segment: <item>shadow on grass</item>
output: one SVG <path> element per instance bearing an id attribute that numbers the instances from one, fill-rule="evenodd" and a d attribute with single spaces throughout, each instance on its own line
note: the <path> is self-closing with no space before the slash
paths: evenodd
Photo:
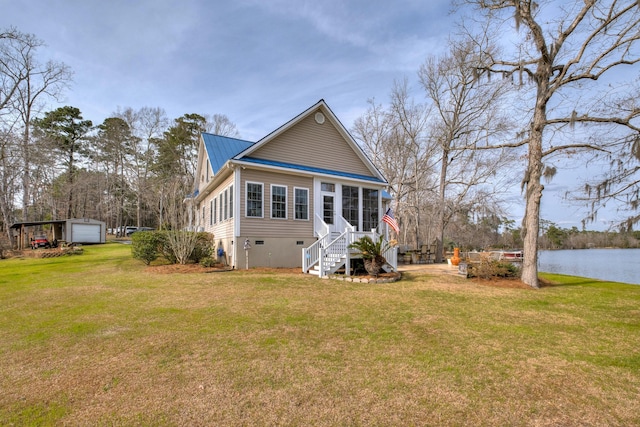
<path id="1" fill-rule="evenodd" d="M 540 288 L 549 287 L 585 286 L 598 285 L 625 285 L 636 286 L 620 282 L 614 282 L 576 276 L 546 273 L 540 273 L 539 278 Z"/>

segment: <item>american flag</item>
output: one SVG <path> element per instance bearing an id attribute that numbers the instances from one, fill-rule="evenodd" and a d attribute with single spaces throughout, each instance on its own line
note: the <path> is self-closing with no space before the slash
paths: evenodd
<path id="1" fill-rule="evenodd" d="M 389 208 L 384 215 L 382 219 L 385 223 L 387 223 L 398 235 L 399 233 L 399 228 L 398 224 L 393 215 L 391 208 Z"/>

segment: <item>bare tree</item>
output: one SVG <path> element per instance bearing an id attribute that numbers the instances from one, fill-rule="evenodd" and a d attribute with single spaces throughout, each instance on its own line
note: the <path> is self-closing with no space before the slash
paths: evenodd
<path id="1" fill-rule="evenodd" d="M 640 59 L 637 42 L 640 37 L 640 10 L 637 1 L 599 0 L 586 0 L 580 2 L 518 0 L 466 0 L 492 25 L 502 26 L 502 38 L 517 46 L 490 58 L 490 64 L 478 64 L 478 72 L 486 75 L 495 74 L 510 78 L 523 90 L 532 89 L 528 115 L 521 119 L 527 123 L 512 142 L 501 145 L 505 147 L 527 147 L 527 163 L 522 182 L 526 205 L 522 231 L 524 242 L 523 282 L 535 288 L 539 287 L 537 264 L 537 246 L 539 234 L 540 204 L 544 187 L 541 181 L 544 175 L 552 176 L 556 166 L 550 163 L 554 156 L 564 153 L 576 153 L 590 151 L 607 151 L 611 138 L 589 138 L 599 129 L 606 128 L 609 135 L 624 132 L 637 134 L 640 130 L 634 123 L 640 113 L 636 102 L 631 110 L 614 108 L 607 102 L 610 96 L 637 75 L 637 68 L 633 67 Z M 574 131 L 579 124 L 593 126 L 589 133 Z M 631 78 L 624 78 L 625 67 L 636 71 Z M 512 23 L 513 33 L 504 28 L 506 23 Z"/>
<path id="2" fill-rule="evenodd" d="M 429 168 L 425 166 L 428 156 L 426 147 L 426 112 L 423 105 L 417 105 L 408 97 L 406 81 L 395 84 L 391 97 L 391 106 L 387 109 L 373 100 L 369 100 L 369 108 L 363 116 L 357 118 L 352 129 L 352 133 L 374 164 L 378 167 L 389 183 L 395 202 L 394 214 L 401 225 L 401 234 L 398 241 L 407 245 L 414 237 L 416 248 L 421 238 L 420 215 L 426 215 L 428 191 L 424 188 L 429 176 Z"/>
<path id="3" fill-rule="evenodd" d="M 125 206 L 125 200 L 130 193 L 130 184 L 127 178 L 127 172 L 130 166 L 130 160 L 135 151 L 137 141 L 126 121 L 118 117 L 111 117 L 104 120 L 102 124 L 98 126 L 98 134 L 93 138 L 94 150 L 92 157 L 99 165 L 104 174 L 106 183 L 106 203 L 110 207 L 106 210 L 110 213 L 109 222 L 110 226 L 120 230 L 123 225 L 123 214 Z"/>
<path id="4" fill-rule="evenodd" d="M 17 90 L 19 85 L 27 78 L 27 74 L 23 68 L 20 58 L 21 46 L 24 35 L 13 27 L 0 32 L 0 116 L 6 114 Z"/>
<path id="5" fill-rule="evenodd" d="M 398 200 L 397 206 L 403 217 L 408 219 L 407 223 L 412 223 L 415 228 L 415 246 L 417 250 L 428 238 L 429 230 L 420 219 L 431 215 L 434 206 L 433 191 L 435 182 L 433 178 L 434 166 L 433 160 L 436 146 L 428 134 L 431 108 L 423 104 L 416 103 L 409 95 L 409 90 L 407 78 L 400 82 L 396 81 L 391 92 L 391 101 L 390 110 L 395 124 L 393 133 L 396 147 L 401 147 L 403 155 L 407 156 L 406 164 L 408 175 L 402 185 L 407 192 L 406 196 Z"/>
<path id="6" fill-rule="evenodd" d="M 33 116 L 39 112 L 46 98 L 56 99 L 67 86 L 72 76 L 71 70 L 63 63 L 51 61 L 41 64 L 36 57 L 37 49 L 44 46 L 44 42 L 33 35 L 22 33 L 13 28 L 0 34 L 0 92 L 0 114 L 3 109 L 8 110 L 10 114 L 18 118 L 22 131 L 21 145 L 22 181 L 22 212 L 23 220 L 27 220 L 31 185 L 31 161 L 32 157 L 31 124 Z"/>
<path id="7" fill-rule="evenodd" d="M 617 217 L 609 219 L 610 226 L 619 228 L 623 232 L 633 230 L 634 226 L 640 223 L 640 136 L 636 134 L 628 134 L 620 137 L 617 144 L 612 143 L 607 153 L 598 153 L 588 162 L 590 170 L 602 170 L 603 172 L 590 175 L 587 182 L 565 194 L 566 198 L 571 201 L 586 204 L 589 209 L 589 214 L 583 221 L 583 227 L 588 222 L 597 221 L 599 212 L 608 206 L 615 203 Z M 618 103 L 618 109 L 626 103 Z M 640 94 L 636 93 L 634 98 L 639 98 Z"/>
<path id="8" fill-rule="evenodd" d="M 205 120 L 206 118 L 205 132 L 212 133 L 218 135 L 232 137 L 236 138 L 240 136 L 235 124 L 224 114 L 213 114 L 212 116 L 204 115 Z"/>
<path id="9" fill-rule="evenodd" d="M 12 243 L 12 237 L 9 227 L 15 220 L 14 209 L 14 201 L 19 189 L 19 178 L 20 174 L 19 161 L 18 143 L 16 135 L 10 132 L 4 132 L 0 126 L 0 212 L 2 216 L 0 222 L 5 226 L 0 228 L 6 234 L 8 241 Z"/>
<path id="10" fill-rule="evenodd" d="M 500 185 L 500 178 L 508 178 L 508 174 L 495 172 L 502 170 L 512 160 L 504 150 L 491 153 L 475 149 L 481 145 L 486 145 L 502 136 L 509 125 L 502 104 L 508 91 L 507 83 L 499 80 L 480 79 L 477 72 L 479 64 L 486 63 L 494 49 L 490 46 L 482 46 L 481 50 L 473 41 L 466 39 L 450 43 L 448 52 L 440 57 L 431 57 L 421 66 L 418 75 L 428 98 L 433 102 L 434 112 L 432 138 L 440 149 L 437 155 L 439 166 L 436 232 L 437 240 L 436 261 L 441 262 L 443 254 L 443 243 L 447 224 L 460 209 L 466 209 L 472 202 L 468 199 L 484 193 L 477 191 L 479 186 L 486 185 L 490 179 L 494 185 Z"/>
<path id="11" fill-rule="evenodd" d="M 158 142 L 167 128 L 169 121 L 164 110 L 159 107 L 143 107 L 138 110 L 127 108 L 122 111 L 118 111 L 115 115 L 127 122 L 133 134 L 137 140 L 137 145 L 130 160 L 130 184 L 136 195 L 136 226 L 149 225 L 152 218 L 149 214 L 158 214 L 157 221 L 159 227 L 163 223 L 158 201 L 162 194 L 162 189 L 160 184 L 154 182 L 152 168 L 157 149 Z"/>

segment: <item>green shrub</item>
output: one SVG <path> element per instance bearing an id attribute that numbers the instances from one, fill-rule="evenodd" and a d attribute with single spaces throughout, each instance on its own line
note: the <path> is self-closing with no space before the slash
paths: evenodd
<path id="1" fill-rule="evenodd" d="M 205 232 L 200 232 L 196 233 L 187 231 L 162 230 L 154 232 L 156 239 L 157 251 L 170 263 L 175 264 L 179 262 L 183 263 L 187 260 L 194 263 L 198 263 L 203 259 L 212 256 L 214 238 L 213 234 Z M 191 238 L 195 235 L 195 241 Z M 140 233 L 134 233 L 133 236 Z"/>
<path id="2" fill-rule="evenodd" d="M 503 278 L 514 277 L 520 277 L 520 269 L 512 263 L 486 259 L 482 259 L 479 263 L 468 264 L 467 269 L 468 277 L 476 277 L 484 279 L 489 279 L 493 277 L 499 277 Z"/>
<path id="3" fill-rule="evenodd" d="M 157 232 L 148 231 L 144 231 L 131 234 L 132 250 L 132 254 L 135 259 L 141 259 L 147 266 L 158 257 L 159 238 Z"/>
<path id="4" fill-rule="evenodd" d="M 208 268 L 213 267 L 216 265 L 216 261 L 213 258 L 209 257 L 205 257 L 200 260 L 200 265 L 201 265 Z"/>
<path id="5" fill-rule="evenodd" d="M 171 247 L 168 237 L 168 230 L 162 230 L 154 232 L 157 240 L 157 249 L 161 256 L 165 259 L 172 264 L 177 264 L 177 259 L 174 252 Z"/>
<path id="6" fill-rule="evenodd" d="M 197 234 L 196 243 L 188 259 L 196 263 L 200 263 L 201 260 L 205 258 L 211 257 L 213 252 L 214 238 L 213 234 L 205 232 L 198 232 Z"/>

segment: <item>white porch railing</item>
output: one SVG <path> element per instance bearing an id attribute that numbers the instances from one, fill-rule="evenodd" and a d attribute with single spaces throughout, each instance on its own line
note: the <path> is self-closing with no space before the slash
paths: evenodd
<path id="1" fill-rule="evenodd" d="M 321 238 L 326 236 L 330 234 L 330 230 L 329 225 L 325 223 L 318 213 L 316 213 L 315 216 L 316 220 L 314 222 L 314 232 L 317 237 Z"/>
<path id="2" fill-rule="evenodd" d="M 356 231 L 356 227 L 350 224 L 344 217 L 340 216 L 338 218 L 338 228 L 347 231 L 355 232 Z"/>
<path id="3" fill-rule="evenodd" d="M 320 277 L 323 277 L 334 272 L 343 266 L 350 264 L 351 256 L 349 245 L 354 242 L 365 236 L 369 236 L 375 241 L 379 238 L 379 234 L 374 230 L 370 232 L 361 232 L 357 231 L 350 224 L 339 236 L 332 240 L 329 231 L 310 246 L 302 249 L 303 272 L 308 273 L 311 269 L 315 269 Z M 386 250 L 383 255 L 387 261 L 387 265 L 391 267 L 391 270 L 397 270 L 397 248 L 393 247 Z"/>
<path id="4" fill-rule="evenodd" d="M 330 234 L 328 233 L 320 238 L 310 246 L 302 249 L 303 272 L 306 273 L 314 266 L 319 263 L 322 255 L 322 248 L 330 243 Z"/>

